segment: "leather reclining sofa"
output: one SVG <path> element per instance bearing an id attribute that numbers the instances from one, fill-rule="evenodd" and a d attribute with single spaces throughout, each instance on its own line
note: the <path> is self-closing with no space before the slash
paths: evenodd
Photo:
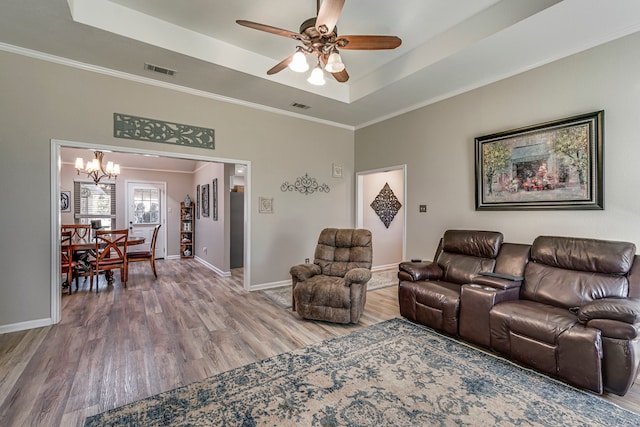
<path id="1" fill-rule="evenodd" d="M 640 258 L 633 243 L 568 237 L 540 236 L 530 245 L 505 243 L 500 232 L 464 230 L 449 230 L 444 233 L 432 262 L 402 262 L 399 267 L 399 303 L 401 315 L 410 320 L 490 349 L 524 365 L 573 385 L 600 394 L 608 392 L 624 396 L 637 377 L 640 358 Z"/>

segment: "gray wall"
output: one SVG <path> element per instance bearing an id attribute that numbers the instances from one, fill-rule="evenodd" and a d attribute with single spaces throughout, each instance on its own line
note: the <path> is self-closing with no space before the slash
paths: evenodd
<path id="1" fill-rule="evenodd" d="M 51 193 L 50 173 L 51 139 L 77 141 L 108 146 L 186 153 L 215 158 L 251 161 L 251 180 L 247 185 L 252 190 L 251 251 L 251 285 L 287 280 L 290 266 L 300 262 L 314 245 L 320 230 L 326 226 L 351 226 L 353 222 L 353 131 L 154 86 L 143 84 L 10 53 L 0 52 L 0 129 L 0 177 L 3 206 L 1 214 L 0 243 L 2 280 L 0 284 L 0 331 L 41 323 L 50 318 L 51 282 L 52 278 L 50 242 L 53 238 L 50 207 Z M 216 151 L 113 138 L 113 112 L 214 128 L 216 132 Z M 294 180 L 305 173 L 331 185 L 331 192 L 309 196 L 280 192 L 281 182 Z M 274 197 L 275 214 L 257 214 L 258 196 Z M 333 162 L 344 165 L 344 179 L 330 177 Z"/>
<path id="2" fill-rule="evenodd" d="M 640 157 L 638 138 L 640 134 L 640 56 L 635 53 L 640 45 L 639 33 L 516 76 L 423 108 L 366 128 L 356 131 L 356 172 L 407 163 L 407 258 L 432 259 L 439 237 L 449 228 L 464 228 L 498 230 L 503 232 L 507 241 L 529 243 L 538 235 L 546 234 L 590 237 L 630 241 L 640 245 L 640 199 L 636 195 L 640 180 L 637 170 Z M 595 111 L 605 109 L 604 144 L 604 185 L 605 211 L 475 211 L 474 144 L 475 137 Z M 417 211 L 420 204 L 428 204 L 428 213 L 422 214 Z"/>

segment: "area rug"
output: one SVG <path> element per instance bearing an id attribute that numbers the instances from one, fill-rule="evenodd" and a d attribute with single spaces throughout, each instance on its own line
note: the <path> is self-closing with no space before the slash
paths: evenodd
<path id="1" fill-rule="evenodd" d="M 384 270 L 372 273 L 372 277 L 367 284 L 367 291 L 370 291 L 387 287 L 398 285 L 397 269 L 392 270 Z M 260 291 L 263 294 L 268 298 L 283 308 L 292 308 L 291 285 L 281 287 L 267 289 Z"/>
<path id="2" fill-rule="evenodd" d="M 616 406 L 595 395 L 585 393 L 438 334 L 425 327 L 400 319 L 393 319 L 357 331 L 347 336 L 326 341 L 225 372 L 210 378 L 87 418 L 84 426 L 442 426 L 606 426 L 640 426 L 640 416 Z"/>

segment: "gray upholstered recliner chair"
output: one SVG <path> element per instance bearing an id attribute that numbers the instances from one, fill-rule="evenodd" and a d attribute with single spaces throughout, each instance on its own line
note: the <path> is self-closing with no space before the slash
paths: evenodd
<path id="1" fill-rule="evenodd" d="M 297 311 L 302 318 L 314 320 L 320 320 L 338 323 L 357 323 L 362 315 L 366 299 L 366 286 L 371 277 L 372 253 L 372 238 L 370 230 L 360 229 L 348 229 L 326 228 L 320 234 L 315 252 L 313 264 L 304 264 L 293 266 L 290 270 L 292 285 L 293 310 Z"/>

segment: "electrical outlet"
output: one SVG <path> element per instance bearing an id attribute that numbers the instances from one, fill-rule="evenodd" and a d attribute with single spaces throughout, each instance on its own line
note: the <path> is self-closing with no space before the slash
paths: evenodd
<path id="1" fill-rule="evenodd" d="M 419 205 L 419 212 L 422 213 L 426 213 L 427 211 L 427 205 Z"/>
<path id="2" fill-rule="evenodd" d="M 206 254 L 207 254 L 208 247 L 207 249 L 207 247 L 203 247 L 203 253 Z"/>
<path id="3" fill-rule="evenodd" d="M 309 260 L 310 262 L 309 258 L 305 258 L 305 264 L 309 264 Z"/>

